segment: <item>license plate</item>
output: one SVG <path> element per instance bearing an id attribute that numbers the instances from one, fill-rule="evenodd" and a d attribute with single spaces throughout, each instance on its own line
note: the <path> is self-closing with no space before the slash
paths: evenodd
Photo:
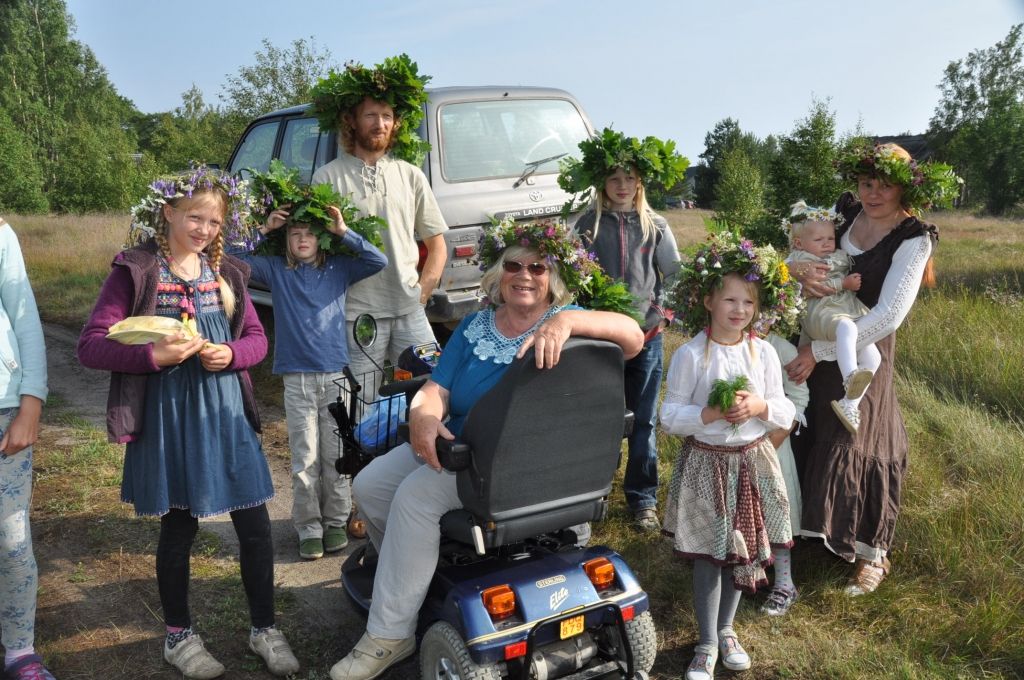
<path id="1" fill-rule="evenodd" d="M 564 620 L 560 622 L 560 639 L 564 640 L 577 635 L 583 632 L 585 627 L 583 615 L 578 615 Z"/>

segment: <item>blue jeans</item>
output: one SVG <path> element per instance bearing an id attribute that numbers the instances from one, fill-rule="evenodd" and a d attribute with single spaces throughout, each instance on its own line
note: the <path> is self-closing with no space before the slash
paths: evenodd
<path id="1" fill-rule="evenodd" d="M 623 486 L 627 503 L 632 511 L 656 507 L 658 483 L 658 460 L 655 430 L 656 411 L 663 369 L 663 334 L 659 334 L 646 343 L 641 353 L 625 363 L 625 406 L 632 411 L 635 417 L 633 430 L 628 439 L 628 456 Z"/>

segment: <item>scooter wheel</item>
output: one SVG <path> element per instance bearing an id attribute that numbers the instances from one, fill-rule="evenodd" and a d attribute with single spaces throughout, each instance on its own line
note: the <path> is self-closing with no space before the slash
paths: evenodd
<path id="1" fill-rule="evenodd" d="M 655 626 L 650 612 L 646 611 L 625 624 L 628 642 L 630 646 L 634 662 L 634 669 L 638 672 L 649 673 L 653 666 L 657 655 L 657 638 Z"/>
<path id="2" fill-rule="evenodd" d="M 473 661 L 465 644 L 457 630 L 447 622 L 440 621 L 433 624 L 427 631 L 420 646 L 420 667 L 422 680 L 500 680 L 501 676 L 495 665 L 480 666 Z"/>

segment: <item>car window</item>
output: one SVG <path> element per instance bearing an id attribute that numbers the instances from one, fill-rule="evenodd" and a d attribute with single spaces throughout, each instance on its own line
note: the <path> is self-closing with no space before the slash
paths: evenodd
<path id="1" fill-rule="evenodd" d="M 280 159 L 285 165 L 299 169 L 302 181 L 308 184 L 311 180 L 320 141 L 320 134 L 316 119 L 311 118 L 296 118 L 286 121 L 280 154 Z"/>
<path id="2" fill-rule="evenodd" d="M 448 182 L 520 176 L 531 162 L 552 158 L 537 167 L 536 174 L 557 173 L 559 154 L 571 155 L 578 152 L 578 143 L 589 136 L 582 116 L 570 101 L 555 99 L 532 100 L 506 100 L 456 103 L 444 105 L 440 112 L 440 138 L 442 174 Z"/>
<path id="3" fill-rule="evenodd" d="M 252 168 L 260 172 L 266 172 L 269 168 L 272 157 L 274 145 L 280 123 L 279 121 L 271 121 L 252 127 L 248 132 L 240 145 L 231 165 L 230 172 L 239 173 L 244 177 L 250 176 L 248 169 Z"/>

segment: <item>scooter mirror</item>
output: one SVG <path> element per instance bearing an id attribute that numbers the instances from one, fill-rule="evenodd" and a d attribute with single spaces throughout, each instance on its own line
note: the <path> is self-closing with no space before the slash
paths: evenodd
<path id="1" fill-rule="evenodd" d="M 353 326 L 353 337 L 357 345 L 364 349 L 371 347 L 374 343 L 377 336 L 377 325 L 374 317 L 369 314 L 364 313 L 357 316 L 354 321 Z"/>

